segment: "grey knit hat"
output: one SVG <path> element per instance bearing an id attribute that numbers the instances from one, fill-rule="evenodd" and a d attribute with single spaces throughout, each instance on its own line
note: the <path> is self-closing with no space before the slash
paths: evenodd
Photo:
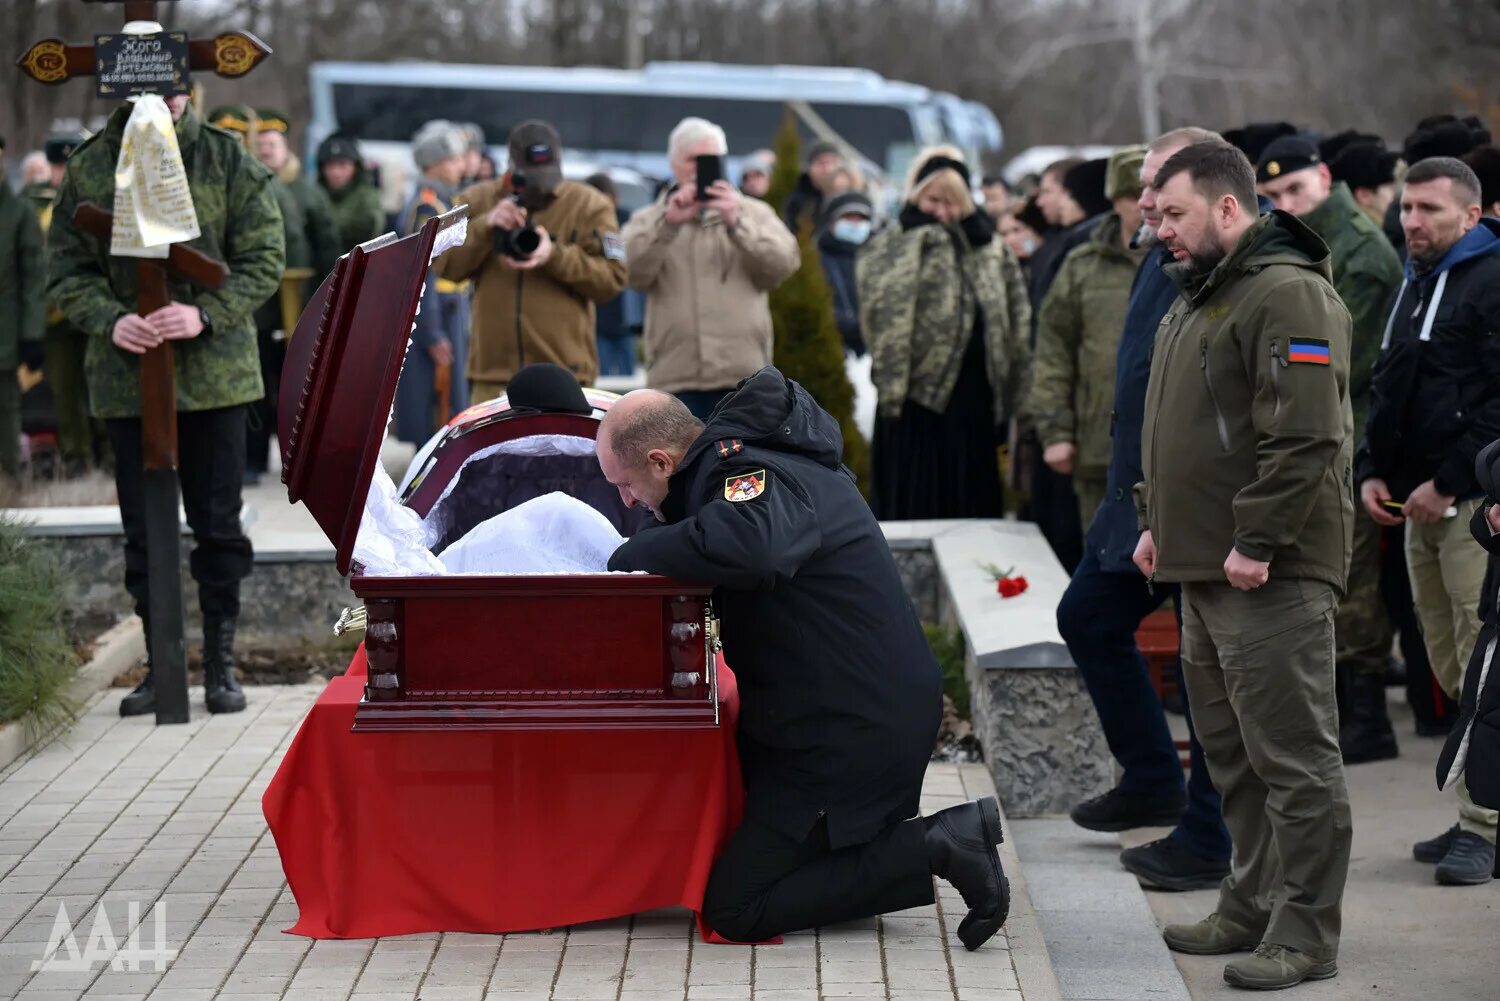
<path id="1" fill-rule="evenodd" d="M 411 150 L 413 158 L 419 168 L 425 169 L 451 157 L 463 155 L 468 147 L 468 137 L 462 128 L 449 121 L 440 119 L 430 121 L 423 125 L 411 139 Z"/>

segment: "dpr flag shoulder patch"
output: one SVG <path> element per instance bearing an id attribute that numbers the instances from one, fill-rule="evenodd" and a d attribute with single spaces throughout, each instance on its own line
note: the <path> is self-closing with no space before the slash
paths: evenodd
<path id="1" fill-rule="evenodd" d="M 1288 352 L 1288 362 L 1328 366 L 1331 362 L 1329 341 L 1323 339 L 1294 337 L 1289 339 Z"/>
<path id="2" fill-rule="evenodd" d="M 732 503 L 741 503 L 750 501 L 762 495 L 766 489 L 766 470 L 759 470 L 726 478 L 724 486 L 724 498 Z"/>

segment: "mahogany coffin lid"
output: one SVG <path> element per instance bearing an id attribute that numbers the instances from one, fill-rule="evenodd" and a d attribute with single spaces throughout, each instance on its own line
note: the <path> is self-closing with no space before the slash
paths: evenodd
<path id="1" fill-rule="evenodd" d="M 335 547 L 337 570 L 347 575 L 367 493 L 385 434 L 398 381 L 434 247 L 446 231 L 466 219 L 467 207 L 461 206 L 426 223 L 419 232 L 398 240 L 392 233 L 358 246 L 342 257 L 306 307 L 287 346 L 278 407 L 284 481 L 290 502 L 302 501 Z"/>

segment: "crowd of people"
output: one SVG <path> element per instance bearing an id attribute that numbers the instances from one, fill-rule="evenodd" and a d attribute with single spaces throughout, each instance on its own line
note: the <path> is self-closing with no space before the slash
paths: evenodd
<path id="1" fill-rule="evenodd" d="M 564 136 L 542 119 L 515 125 L 499 172 L 477 127 L 434 119 L 410 141 L 420 177 L 395 218 L 387 217 L 356 136 L 329 136 L 308 170 L 288 145 L 294 122 L 274 109 L 226 105 L 205 115 L 172 98 L 207 250 L 231 265 L 227 286 L 212 293 L 176 288 L 170 307 L 136 317 L 132 274 L 71 222 L 81 200 L 109 201 L 125 108 L 95 137 L 59 135 L 25 161 L 22 193 L 0 186 L 0 473 L 19 469 L 18 370 L 46 373 L 57 415 L 58 452 L 68 469 L 113 463 L 127 534 L 127 586 L 147 624 L 138 399 L 130 355 L 176 341 L 182 483 L 205 622 L 209 708 L 243 707 L 231 666 L 239 581 L 250 570 L 249 544 L 238 524 L 241 487 L 266 471 L 286 336 L 319 279 L 353 246 L 464 206 L 467 237 L 434 261 L 396 397 L 394 434 L 418 445 L 471 401 L 496 397 L 523 366 L 551 362 L 587 385 L 642 362 L 646 382 L 707 424 L 734 388 L 774 362 L 769 293 L 804 265 L 798 237 L 812 237 L 846 355 L 866 359 L 876 403 L 869 503 L 882 520 L 1018 516 L 1037 522 L 1072 579 L 1056 615 L 1121 770 L 1118 786 L 1072 810 L 1078 825 L 1102 832 L 1169 825 L 1169 836 L 1122 853 L 1121 863 L 1151 887 L 1220 889 L 1213 916 L 1165 931 L 1172 948 L 1201 954 L 1254 950 L 1225 969 L 1239 987 L 1277 987 L 1334 975 L 1352 826 L 1343 767 L 1398 755 L 1385 689 L 1404 672 L 1419 734 L 1448 733 L 1480 795 L 1450 766 L 1458 821 L 1412 850 L 1446 886 L 1486 883 L 1496 871 L 1495 745 L 1465 729 L 1496 697 L 1476 691 L 1495 651 L 1496 449 L 1500 428 L 1500 150 L 1477 118 L 1429 117 L 1397 149 L 1352 130 L 1322 137 L 1279 122 L 1220 132 L 1186 126 L 1096 160 L 1061 159 L 1018 188 L 975 171 L 956 147 L 929 147 L 915 156 L 894 207 L 884 205 L 842 143 L 814 143 L 786 204 L 767 204 L 774 154 L 746 156 L 738 182 L 698 174 L 729 152 L 724 129 L 699 117 L 683 119 L 667 141 L 671 173 L 655 200 L 626 217 L 606 173 L 575 183 L 563 177 Z M 1146 616 L 1170 603 L 1179 618 L 1192 767 L 1186 778 L 1134 635 Z M 152 710 L 150 675 L 121 712 Z M 1469 715 L 1453 728 L 1467 674 Z"/>

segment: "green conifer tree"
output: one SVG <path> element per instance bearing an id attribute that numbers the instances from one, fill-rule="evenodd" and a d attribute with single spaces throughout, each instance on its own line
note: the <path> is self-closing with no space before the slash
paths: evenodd
<path id="1" fill-rule="evenodd" d="M 854 392 L 845 371 L 843 343 L 835 321 L 832 293 L 824 277 L 811 224 L 805 222 L 798 237 L 801 262 L 798 270 L 769 294 L 774 334 L 774 363 L 780 371 L 806 388 L 813 398 L 839 422 L 844 442 L 844 461 L 857 476 L 861 491 L 869 497 L 870 448 L 854 422 Z M 778 211 L 796 187 L 800 171 L 801 150 L 795 118 L 788 112 L 774 142 L 776 163 L 766 201 Z"/>
<path id="2" fill-rule="evenodd" d="M 55 557 L 9 515 L 0 516 L 0 724 L 20 720 L 33 743 L 76 719 L 79 706 L 68 692 L 78 667 L 76 655 L 67 640 L 62 619 L 65 603 L 62 571 Z"/>

